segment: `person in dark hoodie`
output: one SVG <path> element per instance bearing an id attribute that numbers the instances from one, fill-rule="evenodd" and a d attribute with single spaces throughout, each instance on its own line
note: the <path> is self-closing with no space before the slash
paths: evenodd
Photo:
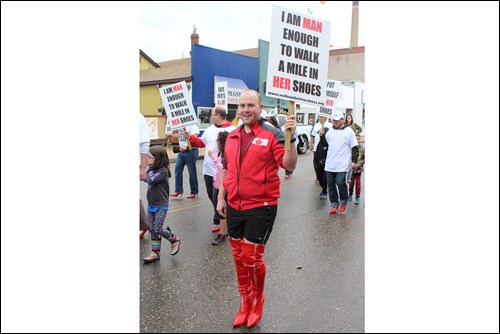
<path id="1" fill-rule="evenodd" d="M 344 116 L 341 111 L 337 111 L 332 118 L 333 129 L 324 128 L 320 129 L 321 140 L 327 141 L 328 147 L 327 156 L 325 164 L 325 171 L 327 179 L 328 189 L 331 206 L 330 214 L 340 213 L 346 211 L 348 200 L 348 187 L 346 181 L 346 177 L 347 173 L 351 168 L 355 168 L 359 153 L 358 144 L 354 132 L 344 121 Z"/>
<path id="2" fill-rule="evenodd" d="M 326 200 L 328 192 L 327 189 L 327 183 L 326 174 L 324 169 L 327 155 L 328 146 L 326 141 L 321 141 L 319 133 L 320 129 L 325 127 L 329 128 L 333 127 L 332 123 L 328 121 L 324 115 L 319 115 L 318 121 L 313 128 L 311 133 L 310 148 L 314 153 L 313 160 L 313 166 L 315 171 L 316 179 L 322 188 L 322 190 L 319 196 L 320 200 Z"/>
<path id="3" fill-rule="evenodd" d="M 175 255 L 179 250 L 181 240 L 178 235 L 174 234 L 168 226 L 164 228 L 164 221 L 168 211 L 169 201 L 169 178 L 171 174 L 169 167 L 169 159 L 166 150 L 163 146 L 157 145 L 149 148 L 148 161 L 149 168 L 144 180 L 148 185 L 147 195 L 148 205 L 148 220 L 150 227 L 152 251 L 150 255 L 142 260 L 145 263 L 150 263 L 160 259 L 161 241 L 162 236 L 171 242 L 171 255 Z"/>

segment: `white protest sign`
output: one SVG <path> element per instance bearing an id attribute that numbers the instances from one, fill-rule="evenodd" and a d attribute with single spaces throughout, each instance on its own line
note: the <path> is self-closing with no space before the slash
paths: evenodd
<path id="1" fill-rule="evenodd" d="M 338 99 L 337 104 L 338 102 L 338 107 L 347 108 L 353 109 L 354 105 L 354 87 L 353 87 L 342 85 L 341 88 Z"/>
<path id="2" fill-rule="evenodd" d="M 332 80 L 328 80 L 326 85 L 325 96 L 326 97 L 324 105 L 319 108 L 318 115 L 327 117 L 328 118 L 332 118 L 337 108 L 338 101 L 341 87 L 342 86 L 341 81 Z"/>
<path id="3" fill-rule="evenodd" d="M 158 139 L 158 118 L 156 117 L 147 117 L 144 119 L 146 119 L 148 126 L 150 139 Z"/>
<path id="4" fill-rule="evenodd" d="M 327 82 L 330 38 L 330 23 L 316 18 L 307 16 L 278 6 L 273 6 L 271 34 L 266 89 L 266 95 L 271 97 L 285 99 L 317 105 L 323 105 L 325 101 L 325 87 Z"/>
<path id="5" fill-rule="evenodd" d="M 175 84 L 163 87 L 159 89 L 163 104 L 167 113 L 167 118 L 172 130 L 185 127 L 185 126 L 198 123 L 198 122 L 192 103 L 190 94 L 187 88 L 186 82 L 183 81 Z"/>
<path id="6" fill-rule="evenodd" d="M 223 106 L 227 113 L 228 107 L 228 88 L 227 83 L 228 82 L 224 81 L 222 82 L 216 82 L 215 85 L 215 90 L 214 103 L 216 107 L 219 106 Z"/>

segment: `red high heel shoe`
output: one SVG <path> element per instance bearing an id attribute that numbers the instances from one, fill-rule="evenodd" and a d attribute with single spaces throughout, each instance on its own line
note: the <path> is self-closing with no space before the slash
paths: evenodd
<path id="1" fill-rule="evenodd" d="M 180 192 L 176 192 L 169 195 L 172 197 L 180 197 L 178 196 L 182 197 L 182 194 L 184 193 Z"/>
<path id="2" fill-rule="evenodd" d="M 197 198 L 198 196 L 198 194 L 191 194 L 187 196 L 187 199 Z"/>
<path id="3" fill-rule="evenodd" d="M 149 228 L 145 228 L 145 229 L 141 231 L 140 236 L 140 238 L 143 238 L 146 232 L 149 231 Z"/>

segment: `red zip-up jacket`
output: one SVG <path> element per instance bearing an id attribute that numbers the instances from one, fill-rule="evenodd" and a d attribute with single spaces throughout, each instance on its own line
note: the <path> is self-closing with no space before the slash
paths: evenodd
<path id="1" fill-rule="evenodd" d="M 279 167 L 284 168 L 283 162 L 285 137 L 283 132 L 266 121 L 262 119 L 252 125 L 251 129 L 254 135 L 247 147 L 242 147 L 240 138 L 244 125 L 239 127 L 228 135 L 225 145 L 224 169 L 227 170 L 223 183 L 228 195 L 227 201 L 230 206 L 237 210 L 246 210 L 258 207 L 277 204 L 280 196 L 280 178 L 278 174 Z M 242 150 L 244 154 L 240 161 Z"/>

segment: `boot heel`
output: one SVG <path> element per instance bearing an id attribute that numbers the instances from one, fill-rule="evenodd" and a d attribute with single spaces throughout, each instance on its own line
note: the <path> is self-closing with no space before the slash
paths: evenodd
<path id="1" fill-rule="evenodd" d="M 140 234 L 140 238 L 143 238 L 146 232 L 149 231 L 149 228 L 145 228 Z"/>
<path id="2" fill-rule="evenodd" d="M 257 301 L 255 305 L 248 316 L 247 324 L 247 328 L 249 328 L 253 326 L 259 322 L 261 320 L 262 316 L 264 301 L 264 296 L 263 296 L 261 301 Z"/>

